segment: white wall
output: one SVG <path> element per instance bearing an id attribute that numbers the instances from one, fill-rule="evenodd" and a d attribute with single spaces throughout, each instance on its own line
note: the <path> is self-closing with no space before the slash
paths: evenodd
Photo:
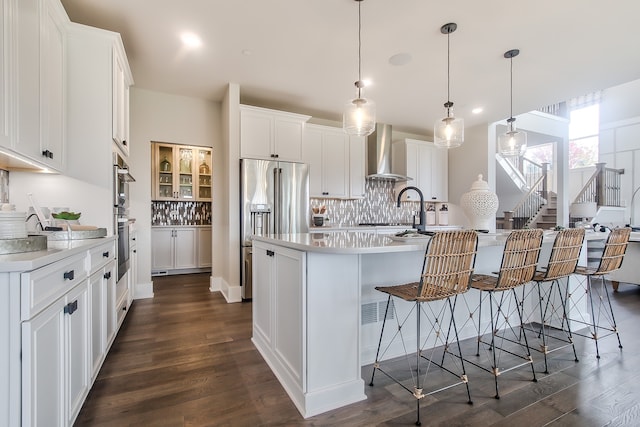
<path id="1" fill-rule="evenodd" d="M 628 83 L 605 90 L 602 95 L 600 107 L 600 130 L 599 161 L 605 163 L 607 167 L 626 170 L 621 177 L 622 204 L 629 207 L 626 213 L 626 217 L 631 217 L 632 193 L 640 187 L 640 80 Z M 632 225 L 640 225 L 640 190 L 633 200 L 633 212 Z"/>
<path id="2" fill-rule="evenodd" d="M 131 170 L 136 182 L 131 184 L 131 198 L 130 215 L 136 218 L 136 227 L 138 231 L 138 283 L 142 286 L 151 283 L 151 141 L 158 141 L 212 147 L 213 153 L 213 195 L 212 212 L 213 252 L 212 276 L 216 276 L 222 269 L 220 253 L 226 250 L 219 231 L 223 228 L 224 191 L 221 187 L 220 175 L 225 163 L 222 154 L 221 104 L 201 99 L 191 98 L 146 90 L 133 87 L 131 91 L 130 115 L 131 127 L 130 134 L 131 144 L 129 161 Z"/>

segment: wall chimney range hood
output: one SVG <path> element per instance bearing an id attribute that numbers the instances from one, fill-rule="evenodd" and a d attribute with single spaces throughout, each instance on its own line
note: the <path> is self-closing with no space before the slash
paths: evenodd
<path id="1" fill-rule="evenodd" d="M 391 157 L 392 151 L 392 125 L 384 124 L 377 123 L 375 131 L 367 137 L 367 174 L 366 178 L 370 180 L 383 180 L 397 182 L 405 182 L 411 179 L 405 176 L 392 173 L 392 161 Z"/>

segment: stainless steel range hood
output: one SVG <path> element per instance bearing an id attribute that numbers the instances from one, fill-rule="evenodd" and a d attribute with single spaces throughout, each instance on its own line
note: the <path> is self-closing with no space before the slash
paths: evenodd
<path id="1" fill-rule="evenodd" d="M 392 173 L 392 125 L 376 123 L 376 129 L 372 134 L 368 136 L 367 143 L 367 174 L 366 178 L 372 180 L 384 180 L 398 182 L 404 182 L 412 178 Z"/>

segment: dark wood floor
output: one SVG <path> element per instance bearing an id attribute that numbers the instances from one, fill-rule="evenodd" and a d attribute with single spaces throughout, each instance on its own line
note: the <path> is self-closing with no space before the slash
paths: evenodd
<path id="1" fill-rule="evenodd" d="M 374 387 L 366 386 L 367 400 L 304 421 L 251 342 L 251 307 L 249 303 L 227 304 L 220 294 L 208 292 L 208 275 L 200 274 L 154 278 L 155 299 L 135 301 L 76 422 L 78 426 L 365 426 L 390 426 L 413 425 L 415 418 L 415 402 L 408 393 L 379 374 Z M 550 375 L 539 374 L 538 383 L 530 382 L 531 372 L 525 368 L 500 376 L 501 400 L 493 399 L 493 378 L 486 373 L 468 368 L 474 405 L 467 405 L 465 389 L 458 387 L 423 399 L 422 422 L 430 426 L 639 426 L 640 419 L 640 287 L 621 283 L 620 290 L 613 298 L 624 347 L 621 352 L 613 336 L 601 341 L 601 359 L 596 361 L 594 342 L 578 339 L 579 363 L 575 363 L 570 349 L 553 353 Z M 371 366 L 363 367 L 363 378 L 370 378 Z M 537 371 L 542 371 L 541 364 L 536 363 Z"/>

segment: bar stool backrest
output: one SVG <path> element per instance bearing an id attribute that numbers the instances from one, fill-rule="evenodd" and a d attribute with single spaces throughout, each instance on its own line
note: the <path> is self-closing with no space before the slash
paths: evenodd
<path id="1" fill-rule="evenodd" d="M 419 298 L 447 297 L 466 292 L 469 287 L 477 250 L 478 238 L 477 232 L 470 230 L 438 231 L 430 240 L 425 256 L 418 294 Z"/>
<path id="2" fill-rule="evenodd" d="M 534 275 L 536 270 L 542 243 L 543 233 L 543 229 L 523 229 L 512 231 L 506 239 L 499 275 L 496 284 L 496 289 L 509 289 L 526 283 L 531 281 Z"/>
<path id="3" fill-rule="evenodd" d="M 625 254 L 632 228 L 624 227 L 613 229 L 610 233 L 605 244 L 604 251 L 597 270 L 594 274 L 596 275 L 600 275 L 608 273 L 618 269 L 621 265 Z"/>
<path id="4" fill-rule="evenodd" d="M 559 231 L 555 239 L 544 278 L 545 282 L 565 277 L 573 274 L 577 266 L 585 235 L 585 230 L 582 228 L 572 228 Z"/>

